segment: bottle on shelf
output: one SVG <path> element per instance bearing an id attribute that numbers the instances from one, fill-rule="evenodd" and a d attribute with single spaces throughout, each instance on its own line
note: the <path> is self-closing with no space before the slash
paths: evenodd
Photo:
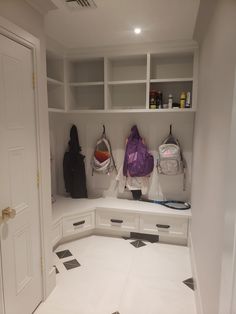
<path id="1" fill-rule="evenodd" d="M 168 99 L 168 108 L 171 109 L 173 104 L 173 98 L 172 94 L 169 94 Z"/>
<path id="2" fill-rule="evenodd" d="M 155 90 L 151 90 L 153 91 L 150 91 L 149 102 L 149 109 L 157 109 L 157 92 Z"/>
<path id="3" fill-rule="evenodd" d="M 186 100 L 185 107 L 186 108 L 191 108 L 191 92 L 187 92 Z"/>
<path id="4" fill-rule="evenodd" d="M 183 109 L 185 108 L 186 102 L 186 92 L 182 92 L 180 98 L 180 108 Z"/>
<path id="5" fill-rule="evenodd" d="M 157 108 L 159 109 L 163 108 L 163 96 L 161 91 L 158 91 L 157 94 Z"/>

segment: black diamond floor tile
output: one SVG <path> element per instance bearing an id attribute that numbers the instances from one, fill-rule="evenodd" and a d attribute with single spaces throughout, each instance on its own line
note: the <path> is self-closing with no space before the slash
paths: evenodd
<path id="1" fill-rule="evenodd" d="M 73 255 L 71 253 L 69 250 L 64 250 L 62 251 L 56 252 L 56 254 L 60 259 L 65 258 Z"/>
<path id="2" fill-rule="evenodd" d="M 131 232 L 130 234 L 130 238 L 133 239 L 145 241 L 152 243 L 156 243 L 159 242 L 159 235 L 154 235 L 142 233 Z"/>
<path id="3" fill-rule="evenodd" d="M 139 248 L 146 245 L 145 243 L 140 240 L 137 240 L 129 243 L 132 244 L 135 248 Z"/>
<path id="4" fill-rule="evenodd" d="M 189 278 L 185 280 L 182 282 L 190 288 L 190 289 L 195 290 L 194 286 L 194 282 L 193 278 Z"/>
<path id="5" fill-rule="evenodd" d="M 115 313 L 111 313 L 114 314 L 121 314 L 118 312 L 113 312 Z"/>
<path id="6" fill-rule="evenodd" d="M 128 240 L 132 238 L 128 237 L 123 236 L 122 238 L 125 240 Z M 116 311 L 115 313 L 117 313 Z M 113 312 L 112 314 L 114 314 Z"/>
<path id="7" fill-rule="evenodd" d="M 81 266 L 77 260 L 76 259 L 72 259 L 74 260 L 67 261 L 63 263 L 67 270 L 68 270 Z"/>

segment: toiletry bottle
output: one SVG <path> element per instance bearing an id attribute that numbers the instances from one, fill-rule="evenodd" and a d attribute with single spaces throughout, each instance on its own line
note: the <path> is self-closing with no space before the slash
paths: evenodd
<path id="1" fill-rule="evenodd" d="M 181 109 L 185 108 L 186 100 L 186 93 L 184 92 L 182 92 L 180 98 L 180 107 Z"/>
<path id="2" fill-rule="evenodd" d="M 173 98 L 172 94 L 169 94 L 168 99 L 168 108 L 171 109 L 173 104 Z"/>
<path id="3" fill-rule="evenodd" d="M 153 91 L 150 91 L 149 104 L 149 108 L 152 109 L 157 109 L 157 92 L 155 90 L 151 90 Z"/>
<path id="4" fill-rule="evenodd" d="M 159 109 L 163 108 L 163 96 L 161 91 L 158 91 L 157 94 L 157 108 Z"/>
<path id="5" fill-rule="evenodd" d="M 187 92 L 186 103 L 185 104 L 185 108 L 191 108 L 191 92 Z"/>

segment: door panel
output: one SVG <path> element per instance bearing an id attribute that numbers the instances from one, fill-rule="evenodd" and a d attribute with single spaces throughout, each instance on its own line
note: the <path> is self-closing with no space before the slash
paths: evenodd
<path id="1" fill-rule="evenodd" d="M 42 298 L 40 234 L 39 215 L 39 203 L 37 183 L 37 155 L 36 134 L 34 94 L 32 80 L 33 71 L 31 50 L 28 48 L 0 35 L 0 148 L 0 211 L 8 207 L 13 208 L 16 213 L 15 218 L 4 221 L 1 226 L 1 253 L 2 261 L 4 297 L 6 314 L 31 314 L 40 302 Z"/>

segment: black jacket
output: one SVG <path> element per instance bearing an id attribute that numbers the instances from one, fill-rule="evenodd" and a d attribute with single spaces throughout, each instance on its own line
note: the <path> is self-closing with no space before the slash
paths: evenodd
<path id="1" fill-rule="evenodd" d="M 64 154 L 63 165 L 63 169 L 64 177 L 66 192 L 70 194 L 72 198 L 87 198 L 86 178 L 84 160 L 85 156 L 81 154 L 81 148 L 79 144 L 78 134 L 77 129 L 75 125 L 73 125 L 70 131 L 70 140 L 68 144 L 68 151 Z"/>

